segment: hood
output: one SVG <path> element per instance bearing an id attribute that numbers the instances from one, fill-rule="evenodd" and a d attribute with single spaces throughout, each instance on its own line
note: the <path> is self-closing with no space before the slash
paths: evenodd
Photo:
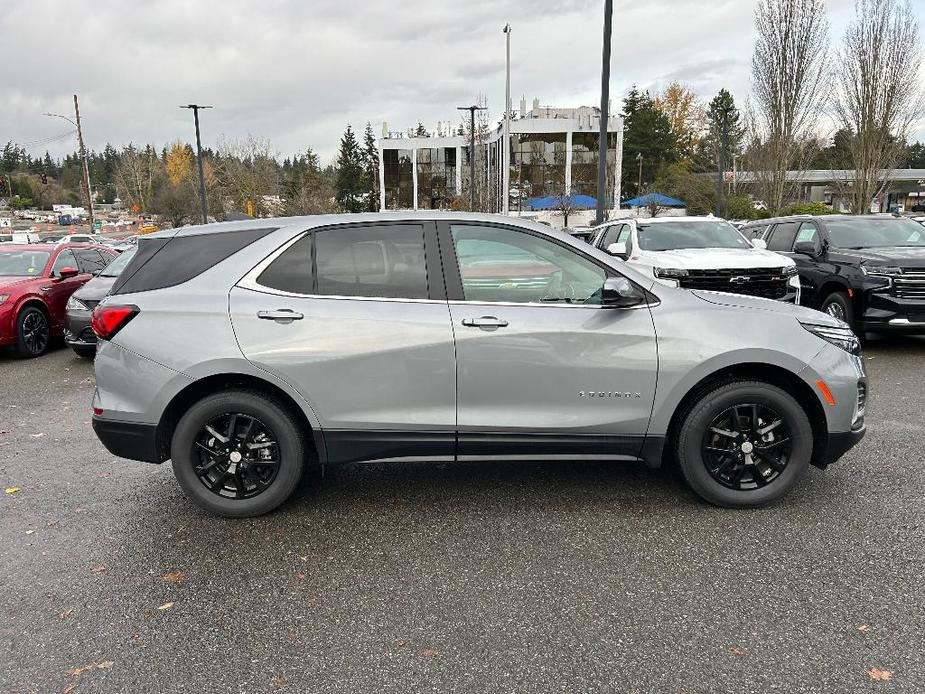
<path id="1" fill-rule="evenodd" d="M 904 267 L 925 267 L 925 247 L 883 247 L 885 248 L 851 249 L 830 248 L 829 254 L 857 259 L 866 264 L 887 265 L 898 265 Z"/>
<path id="2" fill-rule="evenodd" d="M 677 249 L 662 251 L 640 251 L 640 258 L 666 268 L 692 269 L 775 268 L 787 267 L 795 265 L 792 259 L 773 252 L 760 249 L 697 248 L 695 249 Z"/>
<path id="3" fill-rule="evenodd" d="M 716 305 L 766 311 L 779 314 L 790 315 L 795 319 L 803 322 L 836 327 L 842 323 L 828 314 L 805 307 L 781 301 L 744 295 L 715 292 L 694 289 L 689 291 L 700 300 Z"/>
<path id="4" fill-rule="evenodd" d="M 0 276 L 0 291 L 23 283 L 40 279 L 39 275 L 34 276 Z"/>
<path id="5" fill-rule="evenodd" d="M 101 301 L 110 291 L 117 277 L 97 276 L 86 283 L 75 292 L 73 296 L 83 301 Z"/>

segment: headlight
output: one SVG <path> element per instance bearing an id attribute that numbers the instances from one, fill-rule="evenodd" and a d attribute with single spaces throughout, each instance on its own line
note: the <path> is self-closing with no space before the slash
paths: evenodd
<path id="1" fill-rule="evenodd" d="M 653 268 L 654 277 L 660 278 L 675 279 L 688 276 L 689 275 L 689 271 L 685 269 L 671 268 L 662 268 L 657 267 Z"/>
<path id="2" fill-rule="evenodd" d="M 889 276 L 902 274 L 902 268 L 897 266 L 877 265 L 861 265 L 861 270 L 864 275 L 876 275 Z"/>
<path id="3" fill-rule="evenodd" d="M 90 311 L 89 307 L 84 303 L 73 295 L 67 300 L 66 309 L 69 310 L 79 310 Z"/>
<path id="4" fill-rule="evenodd" d="M 0 294 L 0 304 L 3 304 L 9 297 L 9 295 L 5 294 Z"/>
<path id="5" fill-rule="evenodd" d="M 860 356 L 862 352 L 859 339 L 847 324 L 837 326 L 819 325 L 800 322 L 805 329 L 833 345 L 853 355 Z"/>

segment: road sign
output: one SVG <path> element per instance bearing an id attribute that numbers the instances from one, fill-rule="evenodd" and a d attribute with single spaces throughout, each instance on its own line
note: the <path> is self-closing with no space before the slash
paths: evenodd
<path id="1" fill-rule="evenodd" d="M 98 220 L 94 220 L 93 225 L 93 231 L 97 231 L 101 230 L 102 226 L 102 221 L 97 219 Z"/>
<path id="2" fill-rule="evenodd" d="M 736 171 L 729 170 L 724 172 L 724 182 L 729 183 L 736 181 Z"/>
<path id="3" fill-rule="evenodd" d="M 0 228 L 10 228 L 12 225 L 12 219 L 10 218 L 0 217 Z"/>

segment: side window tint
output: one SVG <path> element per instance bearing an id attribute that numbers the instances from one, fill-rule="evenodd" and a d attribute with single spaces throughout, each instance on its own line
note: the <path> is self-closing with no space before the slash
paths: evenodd
<path id="1" fill-rule="evenodd" d="M 382 225 L 319 231 L 315 233 L 316 272 L 317 293 L 322 295 L 425 299 L 428 295 L 423 227 L 419 225 Z"/>
<path id="2" fill-rule="evenodd" d="M 772 231 L 768 243 L 768 249 L 774 251 L 790 252 L 792 248 L 797 231 L 798 223 L 794 222 L 787 222 L 776 225 Z"/>
<path id="3" fill-rule="evenodd" d="M 630 239 L 630 235 L 631 229 L 628 225 L 623 225 L 619 234 L 615 242 L 629 243 Z"/>
<path id="4" fill-rule="evenodd" d="M 465 300 L 491 302 L 600 304 L 602 288 L 606 274 L 600 267 L 573 251 L 546 239 L 513 229 L 464 225 L 450 225 L 459 268 Z"/>
<path id="5" fill-rule="evenodd" d="M 52 270 L 52 276 L 60 276 L 61 269 L 68 267 L 79 269 L 78 264 L 73 253 L 70 249 L 65 249 L 59 253 L 54 263 Z"/>
<path id="6" fill-rule="evenodd" d="M 87 249 L 85 250 L 78 250 L 76 253 L 79 268 L 82 273 L 93 273 L 102 270 L 108 263 L 108 255 L 106 259 L 96 250 Z"/>
<path id="7" fill-rule="evenodd" d="M 260 275 L 257 279 L 258 283 L 267 287 L 298 294 L 312 294 L 314 290 L 312 272 L 312 240 L 310 235 L 306 235 L 290 247 L 274 260 Z"/>

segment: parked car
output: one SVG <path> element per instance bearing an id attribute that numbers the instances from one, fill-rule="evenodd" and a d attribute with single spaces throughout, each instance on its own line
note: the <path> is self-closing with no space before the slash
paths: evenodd
<path id="1" fill-rule="evenodd" d="M 844 215 L 828 215 L 820 217 L 800 216 L 781 217 L 761 222 L 769 226 L 762 232 L 769 249 L 788 255 L 796 261 L 802 286 L 802 304 L 826 312 L 850 324 L 858 333 L 871 332 L 925 333 L 925 228 L 909 219 L 887 215 L 848 216 Z"/>
<path id="2" fill-rule="evenodd" d="M 170 459 L 185 494 L 209 511 L 238 518 L 268 512 L 290 497 L 306 466 L 359 461 L 529 459 L 643 461 L 653 466 L 675 457 L 690 486 L 707 501 L 724 506 L 758 506 L 777 500 L 797 483 L 810 464 L 825 468 L 863 437 L 867 379 L 857 336 L 832 316 L 781 302 L 663 285 L 647 274 L 558 230 L 502 216 L 427 212 L 249 220 L 168 230 L 140 239 L 137 252 L 91 317 L 98 341 L 92 422 L 99 438 L 114 455 L 157 463 Z"/>
<path id="3" fill-rule="evenodd" d="M 102 243 L 102 237 L 95 234 L 74 234 L 72 235 L 67 235 L 63 236 L 59 239 L 58 243 Z"/>
<path id="4" fill-rule="evenodd" d="M 134 255 L 137 249 L 130 247 L 100 271 L 89 281 L 71 295 L 66 304 L 65 333 L 65 342 L 78 355 L 85 358 L 91 358 L 95 355 L 97 339 L 91 325 L 91 312 L 109 292 L 116 279 Z"/>
<path id="5" fill-rule="evenodd" d="M 70 295 L 88 281 L 95 271 L 103 269 L 117 253 L 106 247 L 82 244 L 10 244 L 0 247 L 0 346 L 13 345 L 22 357 L 36 357 L 45 352 L 52 338 L 62 335 L 64 328 L 65 308 Z"/>
<path id="6" fill-rule="evenodd" d="M 713 217 L 657 217 L 653 218 L 614 220 L 598 227 L 591 241 L 592 245 L 625 261 L 656 281 L 689 289 L 699 289 L 743 294 L 798 304 L 800 289 L 796 266 L 792 259 L 766 250 L 764 242 L 760 240 L 750 242 L 742 233 L 724 220 Z"/>

